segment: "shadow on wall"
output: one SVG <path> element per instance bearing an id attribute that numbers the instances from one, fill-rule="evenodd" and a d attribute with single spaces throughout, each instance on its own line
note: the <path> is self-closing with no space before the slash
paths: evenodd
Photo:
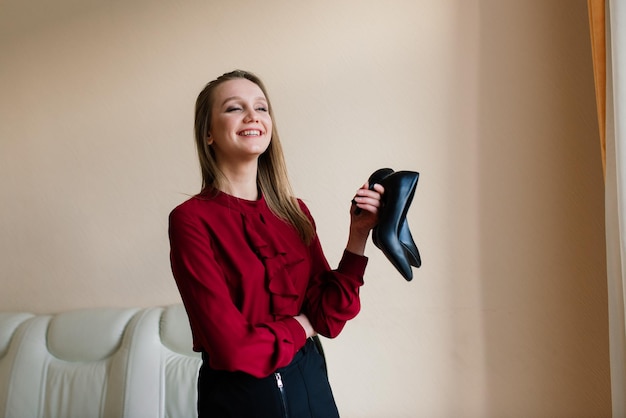
<path id="1" fill-rule="evenodd" d="M 607 416 L 611 416 L 608 358 L 608 335 L 606 311 L 606 278 L 602 173 L 594 97 L 586 2 L 569 2 L 566 9 L 559 1 L 537 3 L 485 1 L 480 4 L 479 141 L 479 162 L 480 270 L 482 287 L 487 403 L 491 416 Z"/>

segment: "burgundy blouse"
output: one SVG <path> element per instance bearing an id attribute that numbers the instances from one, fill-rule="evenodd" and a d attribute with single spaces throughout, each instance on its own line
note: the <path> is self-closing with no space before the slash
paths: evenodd
<path id="1" fill-rule="evenodd" d="M 347 321 L 356 316 L 360 308 L 359 291 L 368 258 L 345 251 L 337 269 L 331 270 L 316 236 L 310 245 L 304 245 L 293 227 L 273 214 L 269 209 L 263 197 L 256 201 L 242 200 L 218 191 L 216 195 L 202 193 L 186 201 L 172 211 L 169 226 L 172 270 L 190 321 L 194 350 L 208 353 L 210 366 L 215 369 L 246 372 L 257 377 L 267 376 L 279 368 L 289 364 L 296 352 L 306 343 L 305 331 L 293 317 L 305 312 L 318 334 L 332 338 L 338 335 Z M 304 203 L 299 201 L 303 211 L 313 220 Z"/>

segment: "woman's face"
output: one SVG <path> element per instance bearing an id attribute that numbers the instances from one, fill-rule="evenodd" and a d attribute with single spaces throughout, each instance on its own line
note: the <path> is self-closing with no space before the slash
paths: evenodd
<path id="1" fill-rule="evenodd" d="M 213 100 L 211 126 L 207 140 L 214 149 L 217 161 L 219 165 L 245 163 L 256 159 L 268 148 L 272 135 L 272 122 L 269 112 L 267 99 L 258 85 L 246 79 L 241 78 L 227 81 L 215 88 Z"/>

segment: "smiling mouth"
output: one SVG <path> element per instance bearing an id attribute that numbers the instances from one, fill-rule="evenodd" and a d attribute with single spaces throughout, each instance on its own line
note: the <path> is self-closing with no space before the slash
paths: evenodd
<path id="1" fill-rule="evenodd" d="M 261 136 L 262 132 L 259 130 L 245 130 L 240 132 L 239 131 L 238 135 L 243 136 L 249 137 L 250 136 Z"/>

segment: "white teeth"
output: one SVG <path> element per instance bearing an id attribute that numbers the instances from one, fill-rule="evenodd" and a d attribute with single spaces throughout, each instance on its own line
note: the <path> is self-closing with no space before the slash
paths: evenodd
<path id="1" fill-rule="evenodd" d="M 245 136 L 257 136 L 261 135 L 261 132 L 257 130 L 248 130 L 241 132 L 240 135 Z"/>

